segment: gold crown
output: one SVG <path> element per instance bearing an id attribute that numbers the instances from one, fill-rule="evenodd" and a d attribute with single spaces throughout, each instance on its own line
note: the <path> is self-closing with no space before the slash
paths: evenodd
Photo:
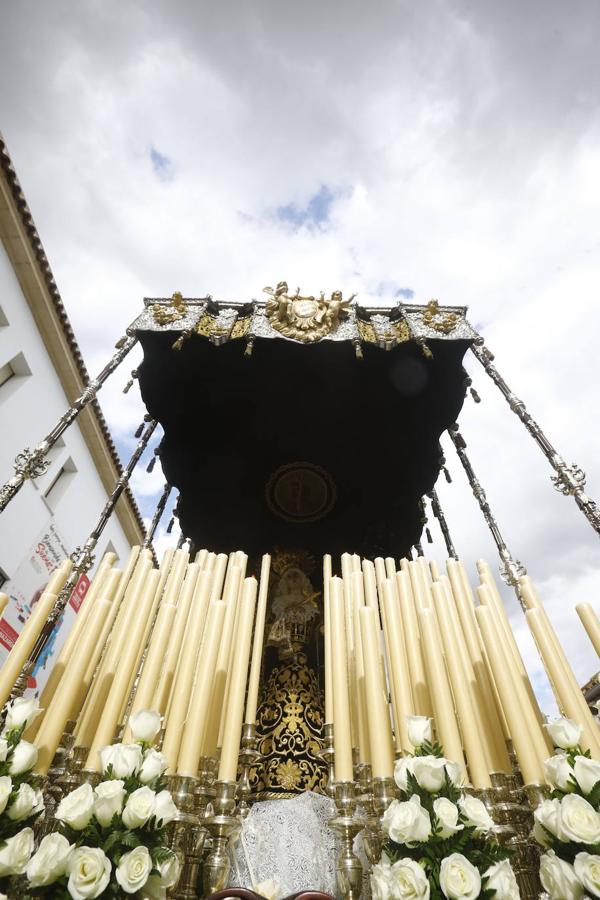
<path id="1" fill-rule="evenodd" d="M 316 564 L 314 556 L 307 551 L 301 550 L 284 551 L 276 548 L 274 551 L 272 560 L 271 567 L 276 574 L 281 575 L 290 568 L 298 568 L 308 576 L 315 570 Z"/>

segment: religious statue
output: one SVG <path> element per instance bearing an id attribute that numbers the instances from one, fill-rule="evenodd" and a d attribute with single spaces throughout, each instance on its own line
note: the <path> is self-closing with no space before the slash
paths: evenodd
<path id="1" fill-rule="evenodd" d="M 337 328 L 340 323 L 348 314 L 350 305 L 357 294 L 352 294 L 347 300 L 343 300 L 342 292 L 338 290 L 334 291 L 329 300 L 325 298 L 324 292 L 320 292 L 320 298 L 300 295 L 300 287 L 293 296 L 288 293 L 289 289 L 286 281 L 280 281 L 275 288 L 267 287 L 262 290 L 271 296 L 265 307 L 266 314 L 273 328 L 286 337 L 305 342 L 313 342 L 319 340 Z"/>
<path id="2" fill-rule="evenodd" d="M 323 701 L 316 669 L 318 662 L 316 650 L 319 635 L 318 626 L 322 615 L 318 602 L 320 594 L 314 591 L 308 575 L 315 564 L 311 556 L 300 552 L 275 554 L 272 565 L 273 573 L 279 576 L 273 587 L 266 633 L 267 657 L 265 661 L 267 673 L 257 714 L 258 747 L 263 756 L 252 790 L 261 798 L 290 796 L 306 790 L 324 791 L 326 784 L 326 770 L 318 754 L 322 747 L 322 732 L 324 721 Z"/>

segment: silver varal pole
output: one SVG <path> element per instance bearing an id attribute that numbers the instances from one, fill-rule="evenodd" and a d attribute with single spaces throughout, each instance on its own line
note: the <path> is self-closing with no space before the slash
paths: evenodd
<path id="1" fill-rule="evenodd" d="M 97 377 L 87 384 L 83 392 L 73 403 L 39 444 L 32 450 L 26 448 L 17 455 L 14 462 L 14 476 L 0 488 L 0 513 L 4 511 L 10 502 L 17 494 L 26 480 L 40 477 L 47 469 L 50 463 L 46 458 L 49 451 L 86 406 L 95 398 L 97 393 L 109 376 L 120 364 L 137 342 L 137 336 L 125 336 L 117 342 L 117 351 Z"/>
<path id="2" fill-rule="evenodd" d="M 143 453 L 157 425 L 156 420 L 150 420 L 126 467 L 117 482 L 95 526 L 84 545 L 76 548 L 71 555 L 74 565 L 68 579 L 58 595 L 56 602 L 36 642 L 11 695 L 18 696 L 24 688 L 36 662 L 48 641 L 59 618 L 64 610 L 81 575 L 90 569 L 95 559 L 94 551 L 98 541 L 132 475 L 133 470 Z"/>
<path id="3" fill-rule="evenodd" d="M 445 543 L 448 555 L 450 558 L 458 559 L 454 545 L 451 537 L 446 519 L 440 504 L 437 492 L 434 488 L 428 495 L 431 502 L 432 510 L 435 517 L 438 521 Z"/>
<path id="4" fill-rule="evenodd" d="M 466 452 L 466 443 L 459 431 L 457 423 L 448 429 L 449 436 L 453 443 L 461 463 L 465 471 L 473 493 L 478 502 L 483 515 L 491 533 L 504 566 L 500 571 L 501 576 L 506 583 L 514 588 L 518 599 L 524 609 L 524 605 L 519 593 L 518 582 L 519 577 L 527 574 L 526 570 L 520 561 L 514 559 L 509 550 L 489 505 L 485 492 L 476 476 Z"/>
<path id="5" fill-rule="evenodd" d="M 556 473 L 551 478 L 555 488 L 565 496 L 573 496 L 576 503 L 596 532 L 600 535 L 600 511 L 596 503 L 584 491 L 586 476 L 583 470 L 575 464 L 568 466 L 541 429 L 539 425 L 527 410 L 524 402 L 515 395 L 501 376 L 493 363 L 494 356 L 481 340 L 471 345 L 471 350 L 488 375 L 492 379 L 507 401 L 511 409 L 520 419 L 541 450 Z"/>
<path id="6" fill-rule="evenodd" d="M 144 548 L 150 548 L 157 528 L 160 520 L 164 512 L 168 498 L 172 490 L 172 486 L 167 483 L 159 500 L 145 539 L 143 543 Z"/>

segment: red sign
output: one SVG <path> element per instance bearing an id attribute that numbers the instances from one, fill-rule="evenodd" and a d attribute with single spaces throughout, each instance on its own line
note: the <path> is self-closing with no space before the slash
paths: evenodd
<path id="1" fill-rule="evenodd" d="M 9 650 L 12 648 L 19 634 L 4 617 L 0 621 L 0 644 Z"/>
<path id="2" fill-rule="evenodd" d="M 82 574 L 79 579 L 69 601 L 70 605 L 77 614 L 86 595 L 90 585 L 90 580 L 87 575 Z"/>

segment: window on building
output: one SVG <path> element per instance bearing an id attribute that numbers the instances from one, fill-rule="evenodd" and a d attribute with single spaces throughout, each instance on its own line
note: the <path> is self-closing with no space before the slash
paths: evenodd
<path id="1" fill-rule="evenodd" d="M 54 512 L 58 504 L 76 475 L 77 469 L 70 456 L 63 464 L 44 493 L 44 499 L 52 512 Z"/>
<path id="2" fill-rule="evenodd" d="M 31 371 L 23 354 L 19 353 L 9 361 L 0 365 L 0 397 L 4 399 L 22 384 L 25 377 L 31 375 Z"/>

